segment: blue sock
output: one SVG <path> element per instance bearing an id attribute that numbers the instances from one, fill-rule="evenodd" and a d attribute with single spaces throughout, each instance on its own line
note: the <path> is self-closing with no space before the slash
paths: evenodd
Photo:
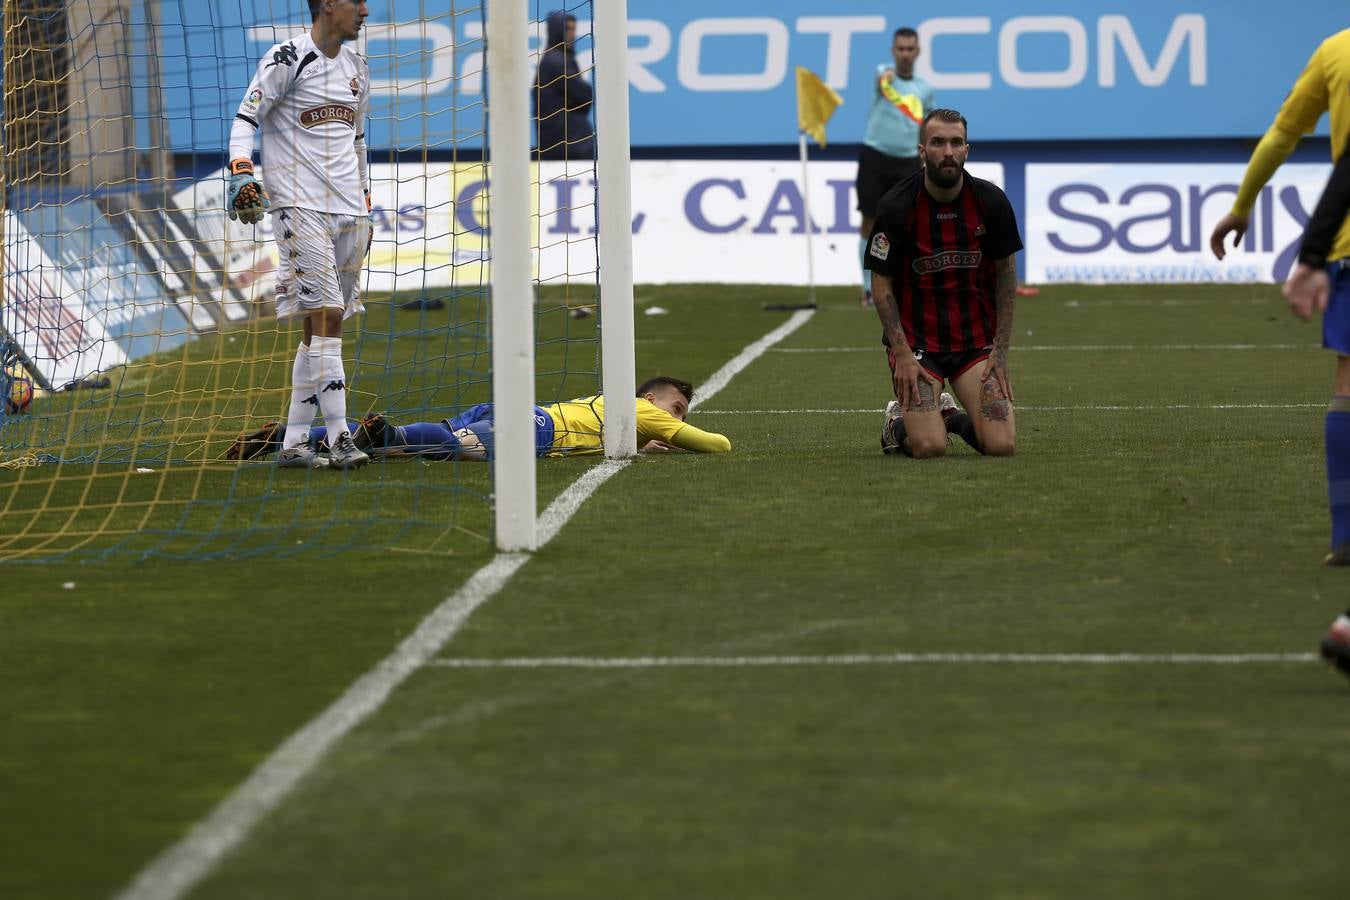
<path id="1" fill-rule="evenodd" d="M 1332 524 L 1331 547 L 1335 548 L 1350 542 L 1350 396 L 1338 396 L 1333 398 L 1325 419 L 1325 447 L 1329 501 Z"/>
<path id="2" fill-rule="evenodd" d="M 417 448 L 419 453 L 426 458 L 436 460 L 447 460 L 455 458 L 461 443 L 444 423 L 420 422 L 397 427 L 396 433 L 398 441 L 405 446 Z"/>
<path id="3" fill-rule="evenodd" d="M 327 428 L 321 425 L 310 429 L 310 439 L 314 447 L 326 443 Z M 360 423 L 349 421 L 347 424 L 350 433 L 355 434 Z"/>

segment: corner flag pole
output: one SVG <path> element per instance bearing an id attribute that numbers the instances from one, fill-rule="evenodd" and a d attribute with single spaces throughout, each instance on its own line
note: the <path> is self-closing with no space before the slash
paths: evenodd
<path id="1" fill-rule="evenodd" d="M 816 292 L 812 241 L 813 223 L 809 198 L 808 157 L 806 137 L 809 133 L 821 146 L 825 146 L 825 126 L 835 109 L 843 103 L 843 98 L 812 72 L 798 65 L 796 69 L 796 85 L 800 156 L 802 165 L 802 180 L 804 231 L 807 243 L 807 258 L 809 297 L 812 306 L 816 305 Z"/>

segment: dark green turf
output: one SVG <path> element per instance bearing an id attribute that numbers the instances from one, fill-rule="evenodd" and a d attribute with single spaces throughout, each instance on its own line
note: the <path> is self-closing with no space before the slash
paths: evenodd
<path id="1" fill-rule="evenodd" d="M 412 677 L 196 894 L 205 897 L 1081 897 L 1335 896 L 1344 884 L 1347 817 L 1335 786 L 1346 781 L 1350 685 L 1314 662 L 1229 666 L 1017 666 L 487 671 L 431 668 Z M 1013 357 L 1020 445 L 1014 460 L 984 460 L 959 444 L 945 461 L 882 457 L 876 445 L 888 379 L 874 317 L 841 288 L 783 348 L 857 348 L 861 353 L 766 353 L 690 419 L 732 437 L 732 455 L 643 457 L 606 484 L 445 650 L 452 657 L 784 655 L 961 651 L 1037 653 L 1307 653 L 1347 598 L 1344 573 L 1319 567 L 1327 533 L 1320 422 L 1333 368 L 1313 326 L 1292 321 L 1273 287 L 1059 288 L 1020 303 Z M 364 551 L 239 562 L 7 566 L 0 604 L 0 797 L 0 897 L 99 897 L 112 893 L 379 658 L 490 554 L 478 537 L 450 557 Z M 711 287 L 638 290 L 671 313 L 637 319 L 639 375 L 658 370 L 699 381 L 788 316 L 759 311 L 763 301 L 794 302 L 801 291 Z M 574 458 L 539 465 L 544 501 L 592 463 Z M 444 468 L 408 475 L 390 465 L 344 478 L 435 480 Z M 1226 344 L 1297 345 L 1297 349 L 1155 349 Z M 1135 349 L 1031 350 L 1086 345 Z"/>

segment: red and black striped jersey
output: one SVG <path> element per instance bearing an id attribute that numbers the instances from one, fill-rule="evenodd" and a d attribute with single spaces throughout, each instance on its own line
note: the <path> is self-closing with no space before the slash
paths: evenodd
<path id="1" fill-rule="evenodd" d="M 937 201 L 927 192 L 921 172 L 893 187 L 881 200 L 863 266 L 890 277 L 899 308 L 901 323 L 912 348 L 935 352 L 974 350 L 992 345 L 996 329 L 995 298 L 996 276 L 995 263 L 1023 249 L 1013 209 L 1004 192 L 993 183 L 965 174 L 961 193 L 950 204 Z"/>

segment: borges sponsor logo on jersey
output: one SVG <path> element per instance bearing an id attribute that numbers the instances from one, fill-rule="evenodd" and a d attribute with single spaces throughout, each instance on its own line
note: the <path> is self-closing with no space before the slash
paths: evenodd
<path id="1" fill-rule="evenodd" d="M 948 269 L 978 268 L 982 259 L 982 251 L 947 251 L 925 257 L 916 258 L 912 264 L 915 272 L 919 274 L 929 274 Z"/>
<path id="2" fill-rule="evenodd" d="M 344 105 L 331 103 L 307 109 L 300 113 L 298 119 L 300 125 L 307 129 L 331 122 L 338 122 L 354 128 L 356 115 L 355 109 Z"/>

